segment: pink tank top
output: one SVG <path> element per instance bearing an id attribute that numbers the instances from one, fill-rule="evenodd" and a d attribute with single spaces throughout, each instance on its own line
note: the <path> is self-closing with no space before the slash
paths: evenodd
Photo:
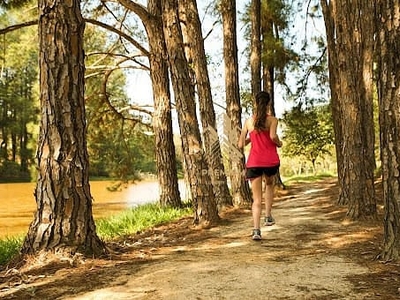
<path id="1" fill-rule="evenodd" d="M 254 167 L 271 167 L 276 166 L 280 164 L 280 160 L 279 156 L 277 152 L 277 147 L 275 143 L 271 140 L 270 136 L 269 131 L 262 131 L 252 130 L 249 135 L 250 136 L 251 146 L 249 154 L 246 165 L 247 168 Z"/>

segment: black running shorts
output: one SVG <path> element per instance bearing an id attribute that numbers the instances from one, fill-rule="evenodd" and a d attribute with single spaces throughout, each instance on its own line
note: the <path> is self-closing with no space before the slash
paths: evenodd
<path id="1" fill-rule="evenodd" d="M 276 165 L 278 166 L 268 167 L 251 167 L 246 169 L 246 179 L 253 179 L 264 175 L 268 176 L 272 176 L 276 174 L 277 174 L 280 165 Z"/>

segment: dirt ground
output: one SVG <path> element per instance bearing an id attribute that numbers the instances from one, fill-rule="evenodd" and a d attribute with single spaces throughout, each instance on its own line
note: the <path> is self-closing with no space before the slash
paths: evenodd
<path id="1" fill-rule="evenodd" d="M 108 299 L 147 299 L 151 300 L 178 299 L 372 299 L 400 299 L 400 264 L 378 261 L 377 256 L 380 252 L 382 241 L 382 206 L 379 202 L 379 220 L 365 223 L 350 222 L 345 219 L 346 209 L 335 204 L 338 192 L 335 180 L 328 179 L 314 183 L 299 183 L 280 193 L 273 206 L 273 214 L 276 220 L 276 225 L 262 228 L 262 242 L 251 241 L 251 214 L 249 210 L 235 209 L 221 213 L 221 225 L 208 229 L 193 229 L 191 218 L 157 227 L 119 242 L 108 244 L 115 253 L 107 259 L 90 259 L 79 257 L 72 259 L 54 259 L 52 263 L 43 265 L 39 256 L 27 268 L 3 270 L 0 274 L 0 299 Z"/>

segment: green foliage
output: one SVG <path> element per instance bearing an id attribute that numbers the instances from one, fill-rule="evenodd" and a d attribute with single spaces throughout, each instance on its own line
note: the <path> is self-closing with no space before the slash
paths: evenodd
<path id="1" fill-rule="evenodd" d="M 275 78 L 279 83 L 284 84 L 286 76 L 284 70 L 284 69 L 291 65 L 296 63 L 298 59 L 298 55 L 294 50 L 289 47 L 289 43 L 287 42 L 288 28 L 290 16 L 292 9 L 290 5 L 286 1 L 280 0 L 261 1 L 261 21 L 263 28 L 267 28 L 270 30 L 264 30 L 263 40 L 262 41 L 264 45 L 263 47 L 262 60 L 265 65 L 269 67 L 273 67 L 275 70 Z"/>
<path id="2" fill-rule="evenodd" d="M 2 61 L 2 67 L 0 73 L 0 141 L 2 142 L 0 154 L 0 172 L 2 181 L 23 181 L 30 180 L 29 172 L 33 164 L 34 154 L 34 149 L 36 148 L 35 135 L 35 130 L 37 129 L 39 108 L 38 110 L 38 90 L 37 86 L 38 78 L 38 67 L 37 63 L 38 59 L 37 44 L 37 27 L 27 27 L 19 30 L 10 32 L 3 36 L 3 42 L 0 47 L 1 47 L 0 57 Z M 11 24 L 25 21 L 27 18 L 36 17 L 36 9 L 31 9 L 25 8 L 10 10 L 5 14 L 0 16 L 0 23 L 2 27 Z"/>
<path id="3" fill-rule="evenodd" d="M 138 171 L 155 173 L 154 148 L 153 136 L 146 134 L 150 127 L 140 125 L 141 122 L 149 124 L 149 119 L 139 115 L 126 107 L 130 106 L 129 100 L 126 94 L 126 76 L 123 67 L 118 66 L 121 58 L 110 53 L 110 49 L 123 52 L 125 48 L 116 41 L 110 38 L 109 33 L 96 27 L 87 25 L 85 33 L 86 73 L 86 108 L 88 129 L 87 140 L 89 154 L 91 175 L 118 178 L 127 181 L 135 177 Z M 38 54 L 37 25 L 9 32 L 3 37 L 4 41 L 1 45 L 0 58 L 2 62 L 0 81 L 0 175 L 3 181 L 8 180 L 19 181 L 30 180 L 27 174 L 33 170 L 34 160 L 34 152 L 40 114 L 39 108 L 38 83 Z M 37 7 L 32 5 L 21 9 L 7 10 L 7 14 L 0 15 L 0 26 L 4 27 L 17 23 L 23 22 L 30 18 L 37 17 Z M 107 100 L 105 97 L 103 88 L 105 84 L 107 88 Z M 104 82 L 106 72 L 111 73 Z"/>
<path id="4" fill-rule="evenodd" d="M 8 9 L 13 8 L 18 8 L 22 7 L 27 4 L 33 1 L 29 0 L 0 0 L 0 8 L 4 8 Z"/>
<path id="5" fill-rule="evenodd" d="M 325 154 L 331 155 L 330 149 L 334 142 L 333 125 L 331 118 L 330 107 L 327 105 L 323 105 L 316 107 L 311 107 L 304 109 L 301 106 L 293 107 L 291 111 L 285 112 L 283 117 L 284 129 L 283 133 L 285 144 L 282 150 L 284 155 L 291 157 L 300 156 L 311 162 L 314 167 L 314 169 L 317 158 Z"/>
<path id="6" fill-rule="evenodd" d="M 277 38 L 272 35 L 264 37 L 263 43 L 265 44 L 264 49 L 265 49 L 262 54 L 262 61 L 268 66 L 273 66 L 276 70 L 282 73 L 285 68 L 292 63 L 297 61 L 297 54 L 292 50 L 286 47 L 282 38 Z M 278 79 L 280 79 L 280 82 L 283 83 L 282 79 L 285 79 L 285 74 L 279 74 Z"/>
<path id="7" fill-rule="evenodd" d="M 4 162 L 0 164 L 0 183 L 13 182 L 30 182 L 31 180 L 31 176 L 29 171 L 27 170 L 21 170 L 21 168 L 19 164 L 15 162 L 9 161 L 4 161 Z"/>
<path id="8" fill-rule="evenodd" d="M 153 136 L 145 134 L 144 132 L 132 124 L 122 124 L 117 120 L 111 118 L 113 116 L 101 115 L 109 121 L 107 125 L 105 120 L 96 120 L 96 122 L 102 122 L 102 126 L 89 126 L 88 140 L 90 159 L 90 174 L 93 176 L 107 176 L 121 179 L 125 181 L 136 179 L 137 172 L 144 172 L 155 173 L 154 148 L 154 141 Z"/>
<path id="9" fill-rule="evenodd" d="M 240 98 L 241 102 L 242 110 L 242 116 L 244 116 L 246 118 L 250 117 L 253 113 L 254 103 L 253 98 L 250 91 L 243 88 L 241 92 Z"/>
<path id="10" fill-rule="evenodd" d="M 99 85 L 98 78 L 92 77 L 87 82 L 88 90 L 92 93 L 88 95 L 87 107 L 88 125 L 88 149 L 90 157 L 90 172 L 91 176 L 106 176 L 120 179 L 126 181 L 135 179 L 138 172 L 155 172 L 154 149 L 154 137 L 147 133 L 149 129 L 135 121 L 132 121 L 128 115 L 119 115 L 109 108 L 102 97 L 96 95 L 100 93 L 96 89 Z M 123 90 L 119 88 L 125 84 L 125 77 L 117 72 L 109 81 L 109 100 L 111 105 L 118 110 L 129 105 Z"/>
<path id="11" fill-rule="evenodd" d="M 318 174 L 337 174 L 337 164 L 335 155 L 334 146 L 332 145 L 329 149 L 334 155 L 324 155 L 316 160 L 314 165 L 310 162 L 306 160 L 303 156 L 297 156 L 291 157 L 281 154 L 280 172 L 283 177 L 302 176 L 306 176 Z"/>
<path id="12" fill-rule="evenodd" d="M 106 32 L 99 30 L 95 27 L 87 26 L 85 34 L 85 46 L 87 54 L 86 64 L 87 68 L 86 83 L 86 111 L 88 123 L 88 132 L 87 136 L 90 161 L 90 175 L 117 178 L 125 182 L 136 179 L 139 172 L 155 173 L 154 137 L 152 136 L 148 118 L 133 110 L 125 90 L 126 82 L 126 76 L 117 59 L 112 55 L 106 55 L 109 39 Z M 111 72 L 106 81 L 104 76 L 106 72 Z M 107 88 L 107 96 L 104 95 L 104 84 Z M 120 46 L 114 44 L 114 51 Z"/>
<path id="13" fill-rule="evenodd" d="M 178 209 L 170 207 L 162 207 L 157 204 L 145 204 L 137 207 L 118 215 L 96 221 L 97 232 L 101 238 L 108 240 L 117 237 L 136 233 L 148 228 L 178 219 L 183 217 L 188 216 L 192 213 L 192 209 L 188 207 L 182 209 Z"/>
<path id="14" fill-rule="evenodd" d="M 264 67 L 269 68 L 273 68 L 275 73 L 275 81 L 285 85 L 286 77 L 285 69 L 297 66 L 299 56 L 291 47 L 292 45 L 288 39 L 289 29 L 289 22 L 293 9 L 291 5 L 288 1 L 280 0 L 261 0 L 261 24 L 263 37 L 262 41 L 263 44 L 261 57 Z M 246 8 L 246 13 L 242 15 L 242 21 L 245 25 L 245 32 L 244 37 L 250 46 L 251 31 L 250 16 L 250 1 Z M 249 52 L 250 48 L 248 46 L 247 51 Z M 250 63 L 246 66 L 249 67 Z"/>
<path id="15" fill-rule="evenodd" d="M 0 266 L 4 265 L 8 262 L 20 252 L 18 251 L 22 248 L 23 238 L 21 237 L 8 237 L 8 238 L 1 240 L 0 241 Z"/>

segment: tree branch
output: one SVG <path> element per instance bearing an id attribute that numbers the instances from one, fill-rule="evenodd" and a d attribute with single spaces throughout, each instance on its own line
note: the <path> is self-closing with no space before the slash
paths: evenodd
<path id="1" fill-rule="evenodd" d="M 107 90 L 107 82 L 113 71 L 120 69 L 118 68 L 114 68 L 109 70 L 104 74 L 104 78 L 101 89 L 101 93 L 106 104 L 111 110 L 112 112 L 120 118 L 124 120 L 128 120 L 134 122 L 135 124 L 139 122 L 140 123 L 149 128 L 152 128 L 151 124 L 148 124 L 137 118 L 129 118 L 125 117 L 122 113 L 127 108 L 119 110 L 118 110 L 111 104 Z M 143 109 L 140 110 L 150 115 L 152 115 L 152 113 Z M 132 108 L 139 111 L 138 107 L 136 107 L 132 106 Z"/>
<path id="2" fill-rule="evenodd" d="M 99 21 L 93 19 L 89 19 L 85 18 L 86 22 L 106 29 L 117 34 L 118 35 L 122 37 L 134 45 L 143 55 L 148 57 L 150 55 L 149 54 L 148 50 L 143 47 L 134 39 L 128 35 L 121 31 L 109 25 Z M 38 20 L 34 20 L 26 22 L 10 26 L 0 29 L 0 34 L 5 34 L 22 28 L 31 26 L 36 25 L 38 25 Z"/>
<path id="3" fill-rule="evenodd" d="M 150 21 L 151 17 L 146 7 L 140 4 L 133 1 L 127 0 L 118 0 L 118 4 L 119 3 L 127 9 L 133 12 L 134 13 L 141 19 L 145 26 Z"/>
<path id="4" fill-rule="evenodd" d="M 0 34 L 5 34 L 22 28 L 31 26 L 36 25 L 38 24 L 38 20 L 31 20 L 33 21 L 29 21 L 22 23 L 18 24 L 9 26 L 2 29 L 0 29 Z"/>
<path id="5" fill-rule="evenodd" d="M 149 52 L 136 41 L 136 40 L 132 38 L 128 35 L 113 27 L 109 25 L 93 19 L 85 19 L 86 22 L 93 24 L 106 29 L 110 31 L 115 33 L 124 38 L 133 44 L 138 50 L 142 52 L 143 55 L 148 56 L 149 56 Z"/>

